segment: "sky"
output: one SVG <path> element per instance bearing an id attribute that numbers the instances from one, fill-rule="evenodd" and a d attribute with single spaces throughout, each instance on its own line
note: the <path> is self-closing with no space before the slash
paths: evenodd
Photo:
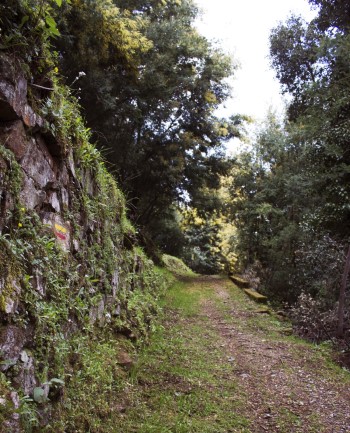
<path id="1" fill-rule="evenodd" d="M 307 21 L 315 15 L 306 0 L 195 0 L 197 4 L 202 9 L 203 14 L 196 24 L 199 31 L 210 40 L 217 41 L 226 53 L 232 55 L 234 60 L 240 64 L 240 69 L 235 73 L 235 77 L 231 84 L 233 88 L 233 96 L 220 111 L 220 115 L 227 116 L 234 114 L 246 114 L 253 117 L 257 121 L 263 120 L 269 108 L 274 108 L 279 112 L 283 112 L 284 102 L 280 92 L 280 87 L 274 72 L 269 65 L 269 31 L 288 17 L 291 12 L 302 15 Z"/>

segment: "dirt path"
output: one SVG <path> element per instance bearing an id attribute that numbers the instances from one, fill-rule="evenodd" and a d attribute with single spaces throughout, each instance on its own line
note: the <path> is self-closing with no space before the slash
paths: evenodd
<path id="1" fill-rule="evenodd" d="M 330 361 L 329 350 L 326 346 L 316 347 L 284 333 L 291 326 L 270 315 L 260 313 L 261 306 L 248 299 L 244 293 L 225 277 L 185 277 L 173 286 L 164 299 L 164 319 L 162 325 L 153 336 L 150 345 L 138 354 L 139 359 L 124 385 L 120 384 L 120 394 L 115 396 L 121 411 L 114 433 L 183 433 L 350 433 L 350 373 L 336 366 Z"/>
<path id="2" fill-rule="evenodd" d="M 271 317 L 263 317 L 259 310 L 259 306 L 242 298 L 236 289 L 231 289 L 221 277 L 202 277 L 201 283 L 215 292 L 213 297 L 203 298 L 201 304 L 201 314 L 205 314 L 209 319 L 209 325 L 217 334 L 220 340 L 220 345 L 225 352 L 228 360 L 232 365 L 232 373 L 246 397 L 246 417 L 252 421 L 250 429 L 253 433 L 270 432 L 307 432 L 350 433 L 350 395 L 349 382 L 343 374 L 322 356 L 321 350 L 288 337 L 283 337 L 283 327 Z"/>

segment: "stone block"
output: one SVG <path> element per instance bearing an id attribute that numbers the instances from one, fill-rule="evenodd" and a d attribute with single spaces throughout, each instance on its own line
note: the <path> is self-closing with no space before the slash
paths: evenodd
<path id="1" fill-rule="evenodd" d="M 20 192 L 20 201 L 23 207 L 29 210 L 32 210 L 36 208 L 41 206 L 45 199 L 46 195 L 44 191 L 37 189 L 34 180 L 30 177 L 24 174 L 22 188 Z"/>
<path id="2" fill-rule="evenodd" d="M 61 165 L 58 170 L 57 179 L 59 183 L 61 186 L 66 188 L 69 184 L 70 179 L 69 176 L 68 170 L 65 164 L 61 164 Z"/>
<path id="3" fill-rule="evenodd" d="M 15 278 L 3 277 L 0 281 L 0 295 L 1 303 L 0 312 L 7 314 L 14 314 L 17 310 L 20 296 L 21 292 L 21 286 Z"/>
<path id="4" fill-rule="evenodd" d="M 0 328 L 0 355 L 1 359 L 4 363 L 0 365 L 0 371 L 5 371 L 17 362 L 25 344 L 25 335 L 24 330 L 16 326 L 12 325 L 10 325 Z"/>
<path id="5" fill-rule="evenodd" d="M 47 193 L 47 195 L 46 202 L 58 213 L 60 213 L 61 210 L 60 201 L 59 201 L 57 193 L 54 191 Z"/>
<path id="6" fill-rule="evenodd" d="M 35 369 L 33 356 L 32 358 L 27 351 L 23 350 L 20 354 L 19 360 L 19 364 L 20 370 L 18 375 L 14 378 L 14 382 L 17 388 L 21 389 L 24 394 L 29 396 L 33 393 L 33 389 L 37 386 L 37 382 L 35 376 Z"/>
<path id="7" fill-rule="evenodd" d="M 4 189 L 0 188 L 0 231 L 2 231 L 6 222 L 6 215 L 7 211 L 10 211 L 14 209 L 15 205 L 15 203 L 14 196 L 7 191 L 6 190 L 6 186 Z"/>
<path id="8" fill-rule="evenodd" d="M 31 127 L 38 127 L 43 128 L 46 122 L 38 115 L 34 111 L 27 103 L 27 80 L 22 76 L 17 76 L 15 79 L 10 81 L 4 77 L 1 78 L 0 83 L 0 121 L 11 121 L 22 118 L 26 126 Z"/>
<path id="9" fill-rule="evenodd" d="M 13 85 L 4 80 L 0 80 L 0 121 L 12 121 L 20 118 L 20 116 L 15 110 L 13 102 L 15 95 L 15 89 Z"/>
<path id="10" fill-rule="evenodd" d="M 12 59 L 2 54 L 0 56 L 0 76 L 11 83 L 15 83 L 14 82 L 17 76 L 15 66 Z"/>
<path id="11" fill-rule="evenodd" d="M 73 152 L 71 149 L 67 157 L 68 167 L 72 175 L 75 180 L 77 179 L 77 176 L 75 170 L 75 164 Z"/>
<path id="12" fill-rule="evenodd" d="M 45 124 L 45 123 L 44 119 L 34 112 L 34 110 L 27 104 L 25 104 L 22 110 L 21 114 L 24 122 L 26 126 L 31 127 L 35 127 L 44 128 Z"/>
<path id="13" fill-rule="evenodd" d="M 102 298 L 98 303 L 98 304 L 91 307 L 89 314 L 89 320 L 91 325 L 95 324 L 96 323 L 96 321 L 99 326 L 103 326 L 105 324 L 106 318 L 106 299 Z"/>
<path id="14" fill-rule="evenodd" d="M 12 414 L 10 418 L 6 419 L 1 427 L 1 432 L 12 433 L 20 433 L 24 430 L 21 427 L 20 416 L 18 412 L 20 407 L 20 399 L 18 393 L 14 391 L 12 391 L 9 396 L 9 401 L 10 399 L 13 409 L 14 409 Z"/>
<path id="15" fill-rule="evenodd" d="M 97 190 L 96 185 L 96 180 L 95 182 L 94 174 L 89 170 L 82 170 L 82 183 L 86 192 L 91 196 L 95 196 Z"/>
<path id="16" fill-rule="evenodd" d="M 61 201 L 63 208 L 66 208 L 66 210 L 69 206 L 69 194 L 67 190 L 63 187 L 60 189 Z"/>
<path id="17" fill-rule="evenodd" d="M 31 285 L 40 295 L 44 297 L 46 293 L 46 286 L 44 278 L 40 271 L 36 269 L 33 273 L 34 274 L 32 279 L 31 280 Z"/>
<path id="18" fill-rule="evenodd" d="M 117 363 L 126 370 L 131 370 L 135 364 L 134 360 L 131 357 L 128 353 L 124 351 L 120 351 L 117 356 Z"/>
<path id="19" fill-rule="evenodd" d="M 19 161 L 25 154 L 27 150 L 28 141 L 22 121 L 18 120 L 16 121 L 7 123 L 7 124 L 0 128 L 0 144 L 2 144 L 13 152 L 17 161 Z"/>
<path id="20" fill-rule="evenodd" d="M 79 252 L 80 250 L 80 244 L 78 240 L 77 239 L 73 239 L 72 244 L 73 244 L 73 248 L 74 252 Z"/>
<path id="21" fill-rule="evenodd" d="M 243 288 L 248 288 L 249 286 L 249 282 L 243 279 L 242 278 L 232 274 L 230 274 L 229 277 L 238 287 Z"/>
<path id="22" fill-rule="evenodd" d="M 52 229 L 54 236 L 55 234 L 57 244 L 66 252 L 70 251 L 71 241 L 71 227 L 69 222 L 63 220 L 61 216 L 57 214 L 53 213 L 46 212 L 42 217 L 43 224 Z"/>
<path id="23" fill-rule="evenodd" d="M 103 299 L 101 299 L 97 307 L 97 318 L 100 322 L 104 320 L 105 304 L 105 300 Z"/>
<path id="24" fill-rule="evenodd" d="M 116 316 L 120 316 L 121 312 L 121 306 L 122 305 L 118 304 L 113 312 L 113 315 Z"/>
<path id="25" fill-rule="evenodd" d="M 18 77 L 14 89 L 13 102 L 12 100 L 13 107 L 18 116 L 23 116 L 24 112 L 25 112 L 25 108 L 27 105 L 27 81 L 26 79 L 22 77 Z"/>
<path id="26" fill-rule="evenodd" d="M 116 298 L 117 290 L 118 292 L 119 282 L 119 271 L 120 270 L 116 269 L 113 274 L 111 282 L 112 290 L 112 294 L 114 299 Z"/>
<path id="27" fill-rule="evenodd" d="M 48 148 L 47 143 L 41 134 L 36 134 L 35 136 L 35 140 L 37 144 L 39 150 L 53 171 L 56 173 L 57 171 L 53 156 L 50 152 Z"/>
<path id="28" fill-rule="evenodd" d="M 61 159 L 63 155 L 64 151 L 63 147 L 48 127 L 48 123 L 43 129 L 42 136 L 45 142 L 47 148 L 51 155 L 55 157 L 56 158 Z"/>
<path id="29" fill-rule="evenodd" d="M 263 303 L 267 302 L 267 297 L 263 295 L 252 289 L 245 289 L 244 292 L 251 298 L 257 302 L 259 302 Z"/>
<path id="30" fill-rule="evenodd" d="M 21 162 L 22 167 L 27 176 L 31 177 L 41 189 L 45 189 L 45 188 L 49 183 L 53 183 L 55 180 L 55 174 L 53 170 L 53 161 L 46 158 L 42 150 L 37 146 L 36 141 L 32 139 L 30 142 L 30 145 L 26 154 L 23 158 Z"/>

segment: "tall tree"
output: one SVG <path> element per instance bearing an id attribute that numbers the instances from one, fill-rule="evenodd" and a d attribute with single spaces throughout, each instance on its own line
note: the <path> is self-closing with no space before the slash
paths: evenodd
<path id="1" fill-rule="evenodd" d="M 59 47 L 63 55 L 62 68 L 72 82 L 81 70 L 86 74 L 79 83 L 82 104 L 95 138 L 106 151 L 106 158 L 111 162 L 122 185 L 128 194 L 135 219 L 143 226 L 148 225 L 167 211 L 176 200 L 195 200 L 201 187 L 219 185 L 219 176 L 226 172 L 229 166 L 221 149 L 224 142 L 239 133 L 240 118 L 218 119 L 214 114 L 215 108 L 227 98 L 230 89 L 224 80 L 233 73 L 232 61 L 197 32 L 192 24 L 198 11 L 191 0 L 148 1 L 144 0 L 106 2 L 102 0 L 72 0 L 62 24 L 62 31 L 65 35 Z M 112 10 L 116 21 L 111 28 L 126 34 L 123 40 L 110 37 L 106 42 L 104 22 L 99 11 L 105 12 L 105 3 Z M 100 43 L 105 54 L 102 58 L 86 55 L 85 44 L 98 53 Z M 124 51 L 134 55 L 130 56 L 123 55 Z"/>
<path id="2" fill-rule="evenodd" d="M 245 164 L 237 167 L 233 187 L 233 209 L 236 215 L 240 244 L 245 265 L 258 260 L 262 265 L 263 282 L 273 293 L 281 298 L 292 300 L 303 290 L 320 299 L 322 308 L 333 308 L 339 287 L 344 259 L 344 245 L 350 234 L 350 177 L 349 141 L 350 131 L 350 63 L 349 8 L 347 2 L 310 0 L 310 3 L 318 7 L 318 16 L 308 24 L 299 17 L 292 17 L 271 32 L 271 60 L 284 91 L 291 96 L 287 122 L 282 127 L 270 121 L 254 142 L 252 154 L 243 156 Z"/>
<path id="3" fill-rule="evenodd" d="M 318 211 L 320 226 L 340 236 L 348 236 L 350 228 L 350 210 L 347 203 L 350 196 L 349 180 L 350 166 L 349 146 L 350 118 L 350 69 L 349 56 L 350 40 L 346 2 L 326 1 L 311 1 L 320 7 L 318 16 L 309 24 L 293 18 L 273 31 L 271 37 L 271 50 L 272 62 L 276 69 L 277 75 L 284 87 L 293 97 L 289 110 L 289 118 L 302 128 L 303 139 L 307 145 L 307 154 L 316 175 L 314 188 L 319 190 L 320 204 Z"/>

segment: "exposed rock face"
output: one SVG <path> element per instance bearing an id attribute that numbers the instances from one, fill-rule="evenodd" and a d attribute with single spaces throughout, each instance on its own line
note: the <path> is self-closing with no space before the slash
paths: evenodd
<path id="1" fill-rule="evenodd" d="M 19 365 L 20 367 L 18 376 L 14 378 L 14 383 L 23 391 L 25 395 L 31 395 L 33 389 L 37 386 L 37 382 L 35 376 L 35 371 L 34 358 L 29 355 L 24 349 L 20 354 L 19 361 Z"/>
<path id="2" fill-rule="evenodd" d="M 12 122 L 3 122 L 0 131 L 0 142 L 1 142 L 14 153 L 16 160 L 19 161 L 23 158 L 27 150 L 28 139 L 26 135 L 24 124 L 21 120 L 17 120 Z"/>
<path id="3" fill-rule="evenodd" d="M 17 362 L 23 349 L 26 339 L 24 330 L 16 326 L 8 325 L 0 329 L 0 346 L 4 363 L 0 367 L 0 371 L 6 371 L 13 365 Z"/>
<path id="4" fill-rule="evenodd" d="M 51 154 L 45 140 L 43 127 L 45 122 L 30 106 L 27 99 L 28 86 L 25 78 L 16 69 L 10 60 L 2 56 L 0 60 L 0 146 L 9 150 L 20 167 L 21 182 L 19 195 L 20 205 L 24 210 L 35 210 L 47 221 L 58 242 L 68 252 L 70 248 L 70 226 L 64 222 L 60 214 L 62 208 L 68 208 L 70 176 L 63 160 Z M 26 395 L 32 395 L 34 389 L 37 384 L 35 360 L 24 347 L 34 345 L 35 336 L 32 331 L 33 327 L 24 322 L 18 325 L 13 323 L 15 318 L 20 316 L 21 295 L 25 289 L 20 280 L 22 276 L 19 271 L 15 272 L 9 265 L 4 264 L 0 277 L 0 370 L 10 377 L 14 386 Z M 14 212 L 16 198 L 7 181 L 13 175 L 13 165 L 5 158 L 0 156 L 0 234 L 6 227 L 6 220 L 8 213 Z M 45 296 L 45 279 L 42 272 L 35 271 L 30 285 L 43 297 Z M 8 428 L 15 432 L 19 429 L 18 414 L 7 421 Z M 7 396 L 16 409 L 19 403 L 17 393 L 13 392 Z M 67 231 L 66 237 L 56 229 L 64 226 Z M 51 211 L 49 219 L 43 209 Z"/>
<path id="5" fill-rule="evenodd" d="M 119 353 L 118 360 L 117 360 L 119 365 L 121 365 L 124 369 L 129 370 L 135 365 L 135 363 L 134 361 L 127 352 L 122 351 L 122 352 Z"/>
<path id="6" fill-rule="evenodd" d="M 41 140 L 36 140 L 33 138 L 27 142 L 27 149 L 25 155 L 20 161 L 21 166 L 26 175 L 33 180 L 36 187 L 41 190 L 46 190 L 51 187 L 56 179 L 55 173 L 56 169 L 53 159 L 44 146 Z"/>
<path id="7" fill-rule="evenodd" d="M 47 123 L 31 106 L 28 100 L 28 84 L 23 74 L 19 72 L 10 60 L 0 54 L 0 259 L 0 370 L 10 382 L 13 389 L 6 397 L 8 405 L 18 408 L 19 402 L 18 392 L 33 398 L 35 389 L 42 388 L 48 395 L 50 388 L 49 381 L 54 373 L 56 345 L 69 343 L 69 339 L 87 326 L 100 329 L 113 326 L 113 320 L 121 320 L 125 315 L 128 295 L 142 282 L 143 262 L 131 246 L 125 254 L 122 250 L 125 243 L 120 223 L 124 205 L 122 200 L 110 210 L 111 200 L 116 200 L 115 196 L 108 197 L 110 190 L 116 189 L 108 177 L 102 202 L 97 165 L 93 168 L 79 160 L 78 145 L 57 140 L 48 132 Z M 17 413 L 6 420 L 8 431 L 21 432 Z M 37 242 L 35 251 L 32 243 Z M 49 370 L 51 377 L 45 377 Z M 99 217 L 102 211 L 104 218 Z"/>
<path id="8" fill-rule="evenodd" d="M 5 57 L 1 57 L 0 73 L 1 77 L 0 82 L 0 117 L 2 121 L 12 121 L 20 118 L 26 126 L 31 127 L 37 126 L 42 127 L 44 126 L 44 120 L 37 114 L 33 110 L 28 103 L 27 98 L 28 85 L 26 80 L 22 74 L 17 72 L 15 67 L 9 59 Z"/>
<path id="9" fill-rule="evenodd" d="M 0 430 L 2 432 L 21 433 L 21 429 L 20 418 L 18 412 L 20 405 L 20 400 L 19 396 L 17 392 L 13 391 L 5 398 L 0 397 L 0 405 L 4 406 L 7 405 L 11 405 L 13 409 L 13 413 L 4 423 L 1 427 L 2 430 Z"/>

